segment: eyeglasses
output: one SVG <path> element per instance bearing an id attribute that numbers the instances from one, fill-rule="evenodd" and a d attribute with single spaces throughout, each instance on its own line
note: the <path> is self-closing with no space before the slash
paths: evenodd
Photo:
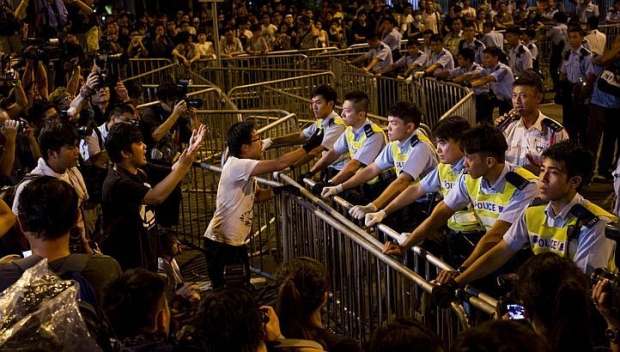
<path id="1" fill-rule="evenodd" d="M 253 143 L 257 141 L 260 141 L 262 139 L 260 138 L 255 138 L 257 139 L 253 139 L 249 142 Z"/>

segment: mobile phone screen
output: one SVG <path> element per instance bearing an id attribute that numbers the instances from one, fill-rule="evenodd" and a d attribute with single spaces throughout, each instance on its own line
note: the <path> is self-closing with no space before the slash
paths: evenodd
<path id="1" fill-rule="evenodd" d="M 23 251 L 22 254 L 24 258 L 26 258 L 32 255 L 32 251 L 30 250 L 26 250 L 28 251 Z"/>
<path id="2" fill-rule="evenodd" d="M 520 305 L 516 304 L 508 304 L 507 307 L 508 316 L 510 320 L 521 320 L 525 319 L 524 312 L 524 307 Z"/>

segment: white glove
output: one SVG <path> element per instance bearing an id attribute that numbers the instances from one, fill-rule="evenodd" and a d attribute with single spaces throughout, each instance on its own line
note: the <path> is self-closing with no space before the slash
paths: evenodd
<path id="1" fill-rule="evenodd" d="M 365 215 L 365 225 L 367 226 L 371 226 L 381 222 L 385 218 L 387 214 L 384 210 L 380 210 L 382 211 L 371 213 L 369 213 Z"/>
<path id="2" fill-rule="evenodd" d="M 411 233 L 401 233 L 397 240 L 398 244 L 401 245 L 405 242 L 410 234 Z"/>
<path id="3" fill-rule="evenodd" d="M 262 151 L 264 151 L 268 149 L 273 143 L 273 140 L 271 138 L 267 138 L 262 140 Z"/>
<path id="4" fill-rule="evenodd" d="M 358 205 L 353 207 L 349 210 L 349 214 L 354 218 L 356 219 L 360 219 L 364 218 L 365 214 L 369 212 L 373 212 L 377 211 L 377 207 L 372 203 L 367 204 L 369 205 L 364 206 Z"/>
<path id="5" fill-rule="evenodd" d="M 405 81 L 408 83 L 412 82 L 412 76 L 410 76 L 406 78 Z"/>
<path id="6" fill-rule="evenodd" d="M 422 78 L 424 75 L 424 71 L 422 70 L 423 71 L 418 71 L 413 74 L 414 77 L 420 79 L 418 78 Z"/>
<path id="7" fill-rule="evenodd" d="M 331 196 L 336 195 L 342 192 L 343 191 L 343 187 L 342 184 L 338 184 L 338 185 L 331 187 L 324 187 L 321 193 L 321 197 L 326 199 L 330 197 Z"/>

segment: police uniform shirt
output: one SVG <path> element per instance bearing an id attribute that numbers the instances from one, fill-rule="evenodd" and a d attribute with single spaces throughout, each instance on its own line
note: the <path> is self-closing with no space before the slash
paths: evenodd
<path id="1" fill-rule="evenodd" d="M 469 44 L 466 40 L 462 40 L 459 44 L 459 50 L 463 49 L 464 48 L 471 48 L 475 53 L 474 62 L 479 64 L 481 65 L 482 64 L 483 52 L 486 47 L 484 43 L 477 39 L 475 39 L 470 43 Z"/>
<path id="2" fill-rule="evenodd" d="M 380 133 L 373 133 L 372 135 L 368 136 L 362 145 L 356 150 L 352 150 L 354 151 L 353 155 L 350 155 L 350 158 L 358 161 L 365 165 L 370 165 L 386 144 L 385 135 Z M 347 141 L 346 131 L 337 140 L 334 145 L 334 150 L 341 155 L 345 153 L 349 152 L 349 142 Z M 370 125 L 376 125 L 367 118 L 363 125 L 358 130 L 354 131 L 351 126 L 347 126 L 347 130 L 351 130 L 355 141 L 359 141 L 366 133 L 365 126 Z"/>
<path id="3" fill-rule="evenodd" d="M 501 220 L 510 223 L 516 222 L 521 214 L 525 206 L 531 202 L 538 194 L 538 181 L 536 178 L 528 179 L 529 183 L 521 190 L 517 188 L 505 206 L 499 207 L 495 204 L 491 202 L 479 202 L 474 205 L 474 210 L 478 215 L 482 209 L 497 215 L 496 220 Z M 444 198 L 444 203 L 451 209 L 455 211 L 466 207 L 472 202 L 474 202 L 478 195 L 474 194 L 470 195 L 466 184 L 471 178 L 470 174 L 462 174 L 459 178 L 456 185 Z M 484 178 L 475 181 L 480 182 L 480 188 L 479 193 L 483 195 L 495 195 L 500 196 L 506 191 L 507 185 L 506 174 L 519 168 L 518 166 L 505 163 L 502 171 L 493 186 Z M 488 230 L 492 225 L 481 216 L 480 217 L 483 224 Z"/>
<path id="4" fill-rule="evenodd" d="M 442 191 L 443 194 L 445 189 L 449 192 L 454 186 L 455 182 L 451 182 L 440 177 L 440 172 L 439 167 L 434 167 L 436 168 L 429 173 L 420 181 L 420 185 L 425 193 L 433 193 Z M 463 172 L 464 168 L 464 156 L 454 166 L 450 165 L 450 170 L 453 175 L 459 175 Z"/>
<path id="5" fill-rule="evenodd" d="M 530 52 L 533 60 L 537 60 L 538 54 L 538 49 L 534 42 L 529 42 L 528 44 L 524 44 L 526 47 Z"/>
<path id="6" fill-rule="evenodd" d="M 428 58 L 428 56 L 425 52 L 419 51 L 417 55 L 415 56 L 411 56 L 407 54 L 407 55 L 403 56 L 394 64 L 396 68 L 403 68 L 407 69 L 410 66 L 415 63 L 417 66 L 421 67 L 424 65 Z"/>
<path id="7" fill-rule="evenodd" d="M 302 134 L 308 139 L 313 135 L 317 129 L 319 124 L 323 130 L 324 137 L 321 146 L 327 150 L 323 152 L 323 156 L 328 150 L 332 149 L 334 144 L 338 138 L 342 135 L 346 128 L 346 126 L 339 115 L 333 111 L 326 118 L 321 121 L 317 121 L 304 129 Z M 340 158 L 329 166 L 340 171 L 348 159 L 346 158 Z"/>
<path id="8" fill-rule="evenodd" d="M 379 47 L 375 49 L 372 49 L 366 53 L 365 58 L 372 60 L 376 58 L 378 59 L 378 63 L 371 69 L 375 73 L 381 72 L 385 68 L 393 63 L 392 54 L 391 50 L 385 43 L 381 42 Z"/>
<path id="9" fill-rule="evenodd" d="M 606 108 L 620 108 L 620 97 L 615 96 L 601 91 L 598 87 L 598 83 L 595 83 L 593 89 L 592 95 L 590 99 L 590 103 Z M 599 78 L 606 67 L 598 65 L 594 65 L 593 68 L 595 76 Z M 615 67 L 620 67 L 620 60 L 616 60 L 610 65 L 609 69 L 613 69 Z"/>
<path id="10" fill-rule="evenodd" d="M 502 34 L 493 30 L 493 31 L 487 33 L 482 36 L 481 40 L 485 45 L 487 47 L 497 47 L 503 50 L 504 39 Z"/>
<path id="11" fill-rule="evenodd" d="M 508 125 L 503 133 L 507 140 L 508 148 L 506 155 L 506 162 L 516 165 L 523 166 L 530 164 L 540 166 L 542 152 L 554 144 L 569 138 L 564 128 L 557 122 L 545 116 L 539 111 L 538 117 L 534 124 L 527 129 L 523 123 L 522 119 L 518 119 Z"/>
<path id="12" fill-rule="evenodd" d="M 567 43 L 568 33 L 568 29 L 567 25 L 562 23 L 563 24 L 558 24 L 550 29 L 547 33 L 547 37 L 551 39 L 551 40 L 554 45 L 558 45 L 562 42 Z"/>
<path id="13" fill-rule="evenodd" d="M 444 48 L 437 54 L 431 54 L 427 63 L 427 67 L 431 66 L 436 63 L 441 66 L 434 72 L 437 73 L 448 71 L 454 69 L 454 62 L 453 57 L 449 50 Z"/>
<path id="14" fill-rule="evenodd" d="M 474 62 L 471 67 L 467 69 L 460 67 L 458 67 L 450 71 L 449 77 L 452 78 L 463 75 L 467 73 L 479 73 L 483 71 L 483 67 L 478 64 Z M 489 92 L 489 86 L 487 84 L 477 87 L 473 87 L 472 90 L 476 96 L 478 95 Z"/>
<path id="15" fill-rule="evenodd" d="M 568 253 L 574 253 L 572 259 L 583 272 L 590 273 L 594 268 L 603 267 L 608 267 L 609 262 L 613 255 L 614 244 L 612 240 L 607 239 L 604 234 L 605 226 L 611 219 L 604 217 L 599 217 L 600 221 L 598 221 L 590 227 L 582 226 L 577 238 L 577 245 L 573 240 Z M 549 239 L 540 239 L 537 235 L 529 233 L 524 212 L 504 235 L 503 239 L 512 250 L 516 252 L 528 244 L 535 250 L 546 249 L 562 256 L 565 252 L 563 247 L 566 243 Z M 583 205 L 589 202 L 583 198 L 580 194 L 576 194 L 574 198 L 556 215 L 550 204 L 546 206 L 543 213 L 545 226 L 553 228 L 560 228 L 568 226 L 568 222 L 575 218 L 570 211 L 575 204 Z"/>
<path id="16" fill-rule="evenodd" d="M 382 170 L 393 167 L 397 170 L 397 174 L 401 174 L 398 170 L 408 173 L 414 180 L 418 180 L 434 169 L 438 165 L 436 153 L 433 146 L 427 142 L 419 139 L 420 130 L 416 129 L 412 135 L 408 139 L 401 143 L 400 141 L 393 141 L 388 144 L 377 157 L 374 162 Z M 407 155 L 406 161 L 399 161 L 394 158 L 395 151 L 394 147 L 398 147 L 401 155 Z"/>
<path id="17" fill-rule="evenodd" d="M 533 58 L 531 53 L 529 49 L 522 44 L 520 44 L 511 49 L 508 57 L 509 65 L 514 73 L 522 72 L 533 69 Z"/>
<path id="18" fill-rule="evenodd" d="M 495 78 L 495 82 L 489 83 L 491 89 L 499 100 L 511 101 L 514 79 L 513 73 L 510 67 L 502 63 L 498 63 L 495 67 L 491 68 L 485 68 L 481 73 L 480 71 L 480 76 L 483 77 L 490 75 Z"/>
<path id="19" fill-rule="evenodd" d="M 388 46 L 392 51 L 401 49 L 400 48 L 400 44 L 402 37 L 401 33 L 396 29 L 394 27 L 391 32 L 386 35 L 382 40 L 382 42 Z"/>
<path id="20" fill-rule="evenodd" d="M 576 50 L 569 50 L 568 59 L 563 60 L 560 71 L 566 75 L 570 83 L 576 83 L 583 79 L 587 78 L 589 75 L 593 73 L 592 58 L 590 51 L 582 46 L 581 46 Z"/>

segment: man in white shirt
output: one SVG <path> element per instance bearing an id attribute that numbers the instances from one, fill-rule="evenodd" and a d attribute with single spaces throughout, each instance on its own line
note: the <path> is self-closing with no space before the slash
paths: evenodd
<path id="1" fill-rule="evenodd" d="M 607 40 L 606 35 L 598 30 L 599 22 L 599 17 L 590 17 L 587 21 L 587 25 L 589 31 L 585 38 L 590 44 L 590 49 L 594 55 L 601 55 L 605 52 L 606 40 Z"/>

